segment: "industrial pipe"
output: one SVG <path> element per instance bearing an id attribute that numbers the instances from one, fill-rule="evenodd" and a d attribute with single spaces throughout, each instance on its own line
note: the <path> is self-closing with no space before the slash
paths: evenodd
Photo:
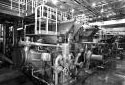
<path id="1" fill-rule="evenodd" d="M 42 81 L 42 82 L 48 84 L 46 85 L 50 85 L 48 82 L 34 75 L 34 72 L 32 68 L 32 77 L 34 77 L 34 78 L 39 80 Z"/>
<path id="2" fill-rule="evenodd" d="M 55 47 L 59 47 L 61 46 L 50 44 L 45 44 L 33 42 L 30 42 L 26 43 L 25 41 L 21 41 L 20 44 L 25 45 L 31 45 L 40 46 L 44 46 Z"/>
<path id="3" fill-rule="evenodd" d="M 60 67 L 62 66 L 59 66 L 60 59 L 61 61 L 63 57 L 62 55 L 58 55 L 56 59 L 55 60 L 55 66 L 54 64 L 55 68 L 55 85 L 58 85 L 58 81 L 59 77 L 58 79 L 59 70 L 60 72 L 63 68 Z"/>

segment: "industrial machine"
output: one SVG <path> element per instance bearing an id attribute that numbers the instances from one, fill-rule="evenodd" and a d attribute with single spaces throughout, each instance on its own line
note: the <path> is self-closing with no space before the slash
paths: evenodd
<path id="1" fill-rule="evenodd" d="M 30 13 L 26 13 L 26 15 L 28 15 L 35 12 L 35 19 L 33 23 L 28 23 L 24 18 L 24 22 L 22 19 L 21 28 L 20 26 L 15 30 L 13 26 L 8 27 L 11 28 L 5 32 L 8 32 L 5 34 L 8 38 L 4 38 L 5 43 L 4 46 L 10 46 L 8 50 L 6 47 L 5 51 L 7 51 L 9 55 L 11 54 L 13 62 L 15 68 L 17 68 L 25 73 L 33 79 L 33 81 L 37 80 L 35 83 L 39 85 L 45 83 L 43 84 L 52 85 L 61 85 L 59 84 L 65 85 L 71 83 L 76 80 L 79 76 L 78 75 L 81 71 L 86 72 L 91 75 L 93 71 L 97 71 L 98 69 L 99 68 L 104 69 L 112 65 L 111 62 L 112 59 L 116 59 L 116 56 L 112 56 L 117 52 L 118 54 L 117 48 L 118 48 L 114 41 L 110 43 L 107 41 L 114 40 L 116 39 L 112 38 L 114 39 L 105 40 L 108 42 L 103 42 L 100 38 L 99 42 L 93 42 L 93 38 L 96 33 L 100 30 L 98 26 L 94 26 L 86 25 L 84 21 L 79 23 L 78 23 L 77 19 L 74 19 L 73 15 L 61 11 L 55 8 L 50 7 L 44 4 L 40 4 L 36 2 L 33 2 L 36 0 L 32 0 L 33 6 L 31 11 L 30 9 Z M 26 6 L 27 11 L 29 6 L 28 4 L 24 4 Z M 20 10 L 18 15 L 22 14 Z M 19 7 L 22 6 L 23 4 L 19 4 Z M 13 7 L 13 2 L 11 5 L 12 9 Z M 12 48 L 13 50 L 10 49 Z"/>
<path id="2" fill-rule="evenodd" d="M 50 35 L 49 32 L 43 35 L 37 34 L 39 35 L 26 35 L 25 39 L 18 42 L 18 45 L 13 51 L 12 59 L 16 68 L 18 68 L 30 76 L 35 80 L 37 80 L 37 85 L 41 84 L 41 82 L 48 85 L 57 85 L 62 84 L 64 85 L 68 83 L 73 83 L 77 78 L 80 71 L 84 71 L 90 74 L 94 71 L 98 71 L 98 68 L 104 69 L 108 68 L 112 66 L 112 60 L 117 58 L 113 56 L 115 48 L 115 43 L 114 46 L 112 41 L 112 43 L 102 42 L 97 42 L 99 43 L 92 42 L 93 36 L 99 30 L 97 26 L 88 26 L 90 27 L 85 29 L 82 25 L 78 24 L 76 24 L 74 20 L 70 20 L 69 22 L 60 23 L 60 25 L 58 28 L 57 35 Z M 78 64 L 74 63 L 79 61 L 79 59 L 83 60 Z M 43 30 L 38 30 L 41 31 Z M 40 38 L 35 38 L 38 37 Z M 80 50 L 83 49 L 82 51 Z M 83 70 L 78 70 L 81 69 Z"/>
<path id="3" fill-rule="evenodd" d="M 48 35 L 44 35 L 34 42 L 31 38 L 32 37 L 26 37 L 23 42 L 21 39 L 18 44 L 19 44 L 19 47 L 14 49 L 13 56 L 13 60 L 15 64 L 15 66 L 20 68 L 22 70 L 30 75 L 34 78 L 49 85 L 52 84 L 56 85 L 61 84 L 73 83 L 72 82 L 73 80 L 74 82 L 76 78 L 78 73 L 78 69 L 75 63 L 77 55 L 79 54 L 79 50 L 82 48 L 84 48 L 85 54 L 87 56 L 83 56 L 85 61 L 81 67 L 82 68 L 88 68 L 89 70 L 89 66 L 90 60 L 100 60 L 102 61 L 103 59 L 101 54 L 99 55 L 89 55 L 88 45 L 82 43 L 82 38 L 88 39 L 86 38 L 90 36 L 91 36 L 97 32 L 98 28 L 93 26 L 88 29 L 87 28 L 84 32 L 84 28 L 82 28 L 77 24 L 76 24 L 74 20 L 71 20 L 71 21 L 60 24 L 60 26 L 58 32 L 60 32 L 60 34 L 56 36 L 57 35 L 52 36 Z M 82 35 L 80 35 L 84 33 L 86 34 L 85 37 Z M 80 38 L 78 40 L 76 37 L 76 36 Z M 66 28 L 63 28 L 64 27 Z M 90 42 L 90 39 L 89 40 Z M 90 47 L 91 49 L 91 46 Z"/>

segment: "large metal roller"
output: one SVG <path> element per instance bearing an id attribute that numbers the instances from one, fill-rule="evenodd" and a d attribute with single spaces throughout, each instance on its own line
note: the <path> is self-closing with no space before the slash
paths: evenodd
<path id="1" fill-rule="evenodd" d="M 22 66 L 26 65 L 31 64 L 36 67 L 40 67 L 38 66 L 42 65 L 42 61 L 51 61 L 51 57 L 50 53 L 43 52 L 39 52 L 35 50 L 31 49 L 25 50 L 28 48 L 24 47 L 26 48 L 18 48 L 13 51 L 13 61 L 16 66 Z"/>

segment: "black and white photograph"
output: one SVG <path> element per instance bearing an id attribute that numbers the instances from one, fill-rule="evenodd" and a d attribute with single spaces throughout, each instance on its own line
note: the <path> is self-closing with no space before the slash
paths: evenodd
<path id="1" fill-rule="evenodd" d="M 0 85 L 125 85 L 125 0 L 0 0 Z"/>

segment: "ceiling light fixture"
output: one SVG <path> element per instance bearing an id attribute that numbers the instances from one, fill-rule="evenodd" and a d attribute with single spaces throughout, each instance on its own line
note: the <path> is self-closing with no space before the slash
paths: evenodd
<path id="1" fill-rule="evenodd" d="M 96 2 L 92 3 L 92 7 L 96 7 L 96 3 L 94 3 Z"/>
<path id="2" fill-rule="evenodd" d="M 56 5 L 58 2 L 58 0 L 52 0 L 52 3 Z"/>
<path id="3" fill-rule="evenodd" d="M 104 11 L 103 7 L 101 10 L 101 13 L 105 12 Z"/>
<path id="4" fill-rule="evenodd" d="M 64 9 L 64 6 L 60 5 L 59 7 L 60 9 Z"/>
<path id="5" fill-rule="evenodd" d="M 108 18 L 109 18 L 109 15 L 105 16 Z"/>
<path id="6" fill-rule="evenodd" d="M 101 18 L 101 16 L 98 16 L 98 18 Z"/>

